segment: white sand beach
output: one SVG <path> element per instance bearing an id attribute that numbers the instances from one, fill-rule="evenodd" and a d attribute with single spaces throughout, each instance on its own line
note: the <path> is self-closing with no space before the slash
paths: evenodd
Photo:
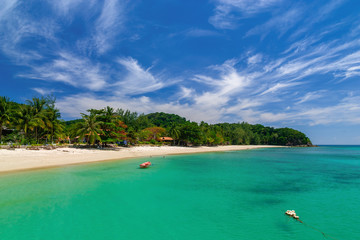
<path id="1" fill-rule="evenodd" d="M 120 148 L 116 150 L 79 149 L 75 148 L 58 148 L 51 150 L 34 150 L 18 149 L 12 150 L 0 149 L 0 172 L 7 172 L 25 170 L 62 166 L 66 165 L 81 164 L 95 162 L 124 159 L 157 156 L 162 156 L 178 154 L 188 154 L 209 152 L 230 151 L 245 150 L 249 149 L 278 147 L 280 146 L 257 145 L 230 145 L 228 146 L 204 147 L 188 147 L 166 146 L 157 147 L 155 146 L 141 146 L 126 148 Z"/>

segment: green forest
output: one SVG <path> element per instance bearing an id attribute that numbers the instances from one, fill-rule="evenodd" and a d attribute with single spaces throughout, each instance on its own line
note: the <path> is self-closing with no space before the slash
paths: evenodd
<path id="1" fill-rule="evenodd" d="M 61 114 L 55 105 L 56 100 L 54 96 L 34 97 L 24 103 L 17 103 L 4 96 L 0 96 L 0 144 L 30 145 L 45 144 L 75 144 L 87 146 L 97 146 L 105 147 L 117 145 L 131 145 L 146 144 L 159 145 L 163 144 L 185 146 L 245 145 L 275 145 L 298 146 L 312 146 L 311 140 L 303 133 L 290 128 L 280 128 L 266 127 L 260 124 L 253 125 L 245 122 L 237 123 L 222 123 L 214 124 L 191 122 L 178 115 L 159 112 L 147 114 L 141 114 L 122 109 L 117 109 L 107 106 L 102 109 L 88 109 L 85 113 L 81 113 L 81 119 L 67 121 L 61 120 Z"/>

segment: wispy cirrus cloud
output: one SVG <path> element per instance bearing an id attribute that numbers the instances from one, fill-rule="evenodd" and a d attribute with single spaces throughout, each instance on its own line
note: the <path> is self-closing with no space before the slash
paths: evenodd
<path id="1" fill-rule="evenodd" d="M 43 22 L 39 21 L 33 21 L 31 17 L 19 10 L 20 6 L 20 2 L 12 1 L 11 7 L 7 7 L 0 21 L 0 50 L 14 62 L 20 65 L 28 65 L 33 60 L 37 60 L 43 57 L 39 50 L 39 47 L 43 47 L 44 41 L 54 41 L 56 37 L 54 37 L 57 26 L 54 21 L 48 20 Z M 27 44 L 31 42 L 31 48 L 27 48 Z M 37 41 L 33 41 L 36 37 Z"/>
<path id="2" fill-rule="evenodd" d="M 114 41 L 116 36 L 123 27 L 125 19 L 125 11 L 126 1 L 110 0 L 105 0 L 102 9 L 101 14 L 95 23 L 95 30 L 93 34 L 92 39 L 97 50 L 99 54 L 103 54 L 112 47 Z"/>
<path id="3" fill-rule="evenodd" d="M 91 1 L 78 0 L 70 1 L 66 0 L 54 1 L 49 1 L 50 7 L 46 13 L 34 18 L 31 12 L 31 3 L 6 0 L 4 5 L 0 9 L 0 31 L 1 29 L 0 47 L 5 54 L 25 65 L 29 65 L 34 55 L 44 55 L 43 47 L 47 48 L 47 54 L 51 54 L 53 50 L 55 56 L 59 50 L 66 51 L 70 51 L 83 57 L 89 54 L 95 53 L 100 55 L 104 54 L 116 44 L 120 40 L 117 37 L 123 29 L 123 25 L 126 20 L 125 10 L 127 1 L 112 0 L 100 1 L 91 0 Z M 74 34 L 73 30 L 81 22 L 84 32 Z M 70 36 L 64 43 L 63 35 Z M 40 37 L 43 39 L 36 41 L 33 40 Z M 43 7 L 48 6 L 43 3 Z"/>
<path id="4" fill-rule="evenodd" d="M 264 95 L 270 93 L 275 93 L 287 88 L 296 86 L 302 84 L 298 82 L 292 82 L 290 83 L 277 83 L 272 86 L 261 93 L 260 95 Z"/>
<path id="5" fill-rule="evenodd" d="M 43 96 L 53 94 L 58 92 L 62 92 L 62 90 L 55 89 L 41 88 L 32 88 L 32 90 Z"/>
<path id="6" fill-rule="evenodd" d="M 11 11 L 14 7 L 15 8 L 18 3 L 18 1 L 16 0 L 5 0 L 3 1 L 2 2 L 2 3 L 0 7 L 0 21 L 8 16 L 5 15 L 8 15 Z"/>
<path id="7" fill-rule="evenodd" d="M 237 26 L 239 19 L 251 17 L 255 14 L 268 11 L 283 1 L 284 0 L 215 0 L 215 6 L 214 15 L 209 18 L 209 22 L 215 27 L 221 29 L 233 29 Z"/>
<path id="8" fill-rule="evenodd" d="M 333 13 L 347 1 L 339 0 L 313 2 L 309 1 L 259 0 L 213 0 L 214 7 L 213 16 L 199 15 L 200 21 L 184 23 L 176 17 L 170 21 L 144 14 L 138 7 L 133 19 L 129 11 L 130 1 L 114 0 L 103 0 L 16 1 L 4 0 L 0 8 L 0 47 L 2 54 L 22 70 L 14 76 L 20 76 L 34 82 L 33 90 L 41 94 L 52 92 L 56 87 L 49 87 L 50 82 L 75 94 L 70 97 L 65 91 L 58 100 L 61 111 L 72 117 L 77 117 L 88 108 L 101 108 L 107 105 L 145 112 L 163 111 L 182 115 L 192 120 L 213 122 L 228 121 L 248 121 L 254 123 L 290 123 L 297 121 L 305 124 L 354 123 L 359 118 L 357 101 L 359 93 L 349 94 L 349 85 L 358 86 L 357 78 L 360 74 L 360 41 L 359 18 L 354 15 L 332 20 Z M 159 61 L 155 66 L 146 66 L 150 61 Z M 203 19 L 208 19 L 212 26 L 203 23 Z M 191 58 L 193 65 L 184 63 Z M 39 12 L 33 11 L 41 5 Z M 238 31 L 226 31 L 234 28 Z M 126 26 L 129 21 L 133 26 Z"/>
<path id="9" fill-rule="evenodd" d="M 274 17 L 273 17 L 265 23 L 257 26 L 248 31 L 246 34 L 247 38 L 248 36 L 257 35 L 261 35 L 262 39 L 271 32 L 278 32 L 280 37 L 283 35 L 298 23 L 303 17 L 303 13 L 304 13 L 302 8 L 298 6 L 296 6 L 281 14 Z"/>
<path id="10" fill-rule="evenodd" d="M 24 78 L 63 83 L 81 89 L 87 89 L 93 91 L 103 90 L 105 85 L 112 84 L 115 80 L 111 79 L 111 74 L 122 71 L 114 67 L 109 74 L 107 66 L 87 54 L 94 52 L 104 54 L 111 49 L 116 41 L 116 37 L 121 31 L 125 18 L 125 11 L 126 1 L 110 0 L 102 1 L 64 0 L 48 2 L 51 7 L 47 13 L 37 18 L 33 18 L 28 9 L 30 9 L 26 2 L 21 2 L 6 0 L 4 5 L 0 6 L 0 48 L 3 53 L 18 65 L 27 67 L 28 70 L 16 75 Z M 64 40 L 59 34 L 73 34 L 72 29 L 76 21 L 83 21 L 89 30 L 83 34 L 73 35 L 64 44 Z M 82 20 L 91 16 L 87 21 Z"/>
<path id="11" fill-rule="evenodd" d="M 324 90 L 319 90 L 321 91 L 309 92 L 308 92 L 303 96 L 299 98 L 297 104 L 301 104 L 307 102 L 316 100 L 325 96 L 326 91 Z"/>
<path id="12" fill-rule="evenodd" d="M 360 114 L 356 100 L 358 95 L 351 96 L 344 96 L 348 91 L 339 89 L 328 91 L 329 84 L 335 87 L 345 81 L 356 81 L 354 77 L 360 76 L 360 41 L 355 36 L 357 32 L 350 28 L 345 31 L 339 36 L 330 40 L 323 41 L 326 36 L 338 30 L 338 26 L 351 26 L 348 19 L 342 19 L 340 25 L 329 25 L 295 41 L 291 36 L 289 40 L 291 43 L 288 48 L 282 52 L 275 58 L 263 52 L 255 52 L 251 51 L 251 55 L 242 60 L 246 61 L 247 69 L 237 60 L 232 59 L 222 65 L 209 67 L 212 69 L 225 69 L 228 73 L 216 78 L 209 70 L 204 74 L 195 74 L 192 80 L 203 84 L 206 88 L 192 89 L 193 100 L 194 104 L 201 108 L 198 103 L 211 107 L 215 111 L 220 111 L 223 118 L 229 115 L 234 115 L 236 119 L 240 119 L 251 122 L 292 122 L 296 121 L 312 125 L 338 123 L 355 124 Z M 307 9 L 297 9 L 293 8 L 283 14 L 273 18 L 265 24 L 253 29 L 252 34 L 266 34 L 267 29 L 279 27 L 278 31 L 282 34 L 293 28 L 295 29 L 302 20 Z M 344 1 L 332 1 L 321 10 L 323 13 L 317 21 L 325 19 L 330 12 L 334 10 L 336 6 L 340 6 Z M 282 30 L 280 22 L 295 15 L 295 16 Z M 236 85 L 238 79 L 248 79 L 245 85 Z M 234 81 L 226 82 L 225 78 L 236 80 Z M 231 77 L 231 72 L 235 74 L 235 78 Z M 230 88 L 220 87 L 226 85 Z M 274 109 L 271 113 L 268 109 Z M 347 117 L 341 119 L 342 115 Z M 263 25 L 264 29 L 260 30 Z"/>
<path id="13" fill-rule="evenodd" d="M 150 72 L 150 68 L 144 69 L 138 62 L 138 61 L 130 57 L 126 58 L 121 58 L 116 61 L 127 70 L 125 77 L 118 76 L 122 79 L 117 81 L 114 85 L 117 89 L 117 93 L 120 95 L 129 95 L 127 94 L 133 95 L 145 93 L 149 92 L 153 92 L 162 88 L 171 83 L 169 82 L 165 83 L 164 81 L 160 80 L 160 77 L 156 77 Z"/>
<path id="14" fill-rule="evenodd" d="M 283 111 L 270 111 L 265 109 L 257 108 L 255 107 L 263 106 L 264 102 L 256 103 L 256 102 L 249 104 L 249 108 L 241 107 L 246 105 L 239 104 L 227 109 L 227 113 L 231 113 L 236 115 L 246 121 L 252 123 L 257 123 L 261 122 L 266 123 L 285 123 L 290 124 L 295 122 L 299 125 L 308 125 L 312 126 L 317 125 L 323 125 L 340 123 L 347 124 L 358 124 L 360 120 L 360 112 L 359 95 L 355 96 L 347 96 L 342 98 L 339 102 L 332 106 L 316 107 L 309 107 L 304 105 L 306 101 L 299 105 Z"/>
<path id="15" fill-rule="evenodd" d="M 76 41 L 76 46 L 82 51 L 91 54 L 95 53 L 100 55 L 104 54 L 114 46 L 115 42 L 118 42 L 117 36 L 124 29 L 123 25 L 126 20 L 126 11 L 125 11 L 128 1 L 112 0 L 97 1 L 93 0 L 86 1 L 82 0 L 63 0 L 59 1 L 52 1 L 50 2 L 55 12 L 69 20 L 70 25 L 74 19 L 81 17 L 85 25 L 87 25 L 88 31 L 87 35 L 83 36 Z"/>
<path id="16" fill-rule="evenodd" d="M 95 2 L 94 0 L 60 0 L 56 1 L 48 0 L 49 4 L 53 7 L 54 11 L 58 14 L 66 17 L 67 18 L 71 18 L 71 20 L 74 16 L 74 12 L 78 11 L 78 9 L 77 8 L 81 6 L 87 8 L 92 6 Z"/>
<path id="17" fill-rule="evenodd" d="M 33 67 L 30 73 L 17 75 L 20 77 L 35 79 L 51 82 L 59 82 L 84 90 L 108 92 L 112 95 L 116 96 L 128 96 L 141 94 L 155 91 L 175 83 L 171 81 L 163 81 L 160 75 L 156 76 L 150 72 L 150 68 L 146 69 L 142 68 L 138 62 L 138 61 L 130 57 L 128 58 L 120 58 L 117 60 L 118 66 L 111 69 L 106 65 L 91 61 L 87 58 L 81 58 L 68 52 L 60 52 L 58 57 L 51 62 L 35 67 Z"/>
<path id="18" fill-rule="evenodd" d="M 32 79 L 37 79 L 50 82 L 52 81 L 61 82 L 74 87 L 88 89 L 94 91 L 98 91 L 103 89 L 106 84 L 106 75 L 103 74 L 104 72 L 101 65 L 93 62 L 86 58 L 82 58 L 75 56 L 70 53 L 66 52 L 60 52 L 57 58 L 56 58 L 49 63 L 37 66 L 33 66 L 31 73 L 19 75 L 20 77 L 24 77 Z"/>
<path id="19" fill-rule="evenodd" d="M 248 56 L 247 63 L 249 65 L 251 65 L 256 64 L 261 62 L 263 57 L 262 54 L 258 54 L 260 53 L 256 54 L 255 54 L 249 57 Z"/>
<path id="20" fill-rule="evenodd" d="M 8 1 L 2 12 L 5 17 L 0 23 L 1 34 L 0 45 L 2 52 L 19 65 L 26 66 L 28 70 L 16 75 L 28 79 L 62 83 L 81 90 L 98 91 L 111 91 L 116 89 L 116 94 L 122 95 L 137 94 L 155 91 L 172 83 L 164 84 L 159 78 L 151 74 L 149 69 L 143 69 L 134 58 L 121 58 L 115 63 L 102 63 L 87 54 L 95 51 L 99 54 L 104 54 L 113 46 L 116 36 L 121 30 L 125 18 L 124 9 L 126 2 L 117 0 L 95 1 L 86 2 L 81 0 L 73 1 L 62 0 L 50 2 L 59 19 L 65 17 L 68 21 L 61 25 L 57 24 L 56 20 L 46 21 L 46 15 L 41 19 L 34 20 L 21 8 L 17 9 L 15 2 Z M 58 36 L 59 31 L 67 31 L 80 7 L 84 8 L 95 16 L 94 24 L 87 35 L 80 35 L 69 44 L 63 44 Z M 49 92 L 41 88 L 32 88 L 39 93 Z M 33 38 L 42 39 L 33 43 Z M 46 44 L 46 51 L 41 50 Z M 22 49 L 26 44 L 26 50 Z"/>
<path id="21" fill-rule="evenodd" d="M 347 0 L 333 0 L 326 2 L 326 4 L 321 4 L 318 8 L 316 14 L 312 14 L 311 16 L 305 15 L 301 25 L 293 32 L 290 38 L 295 39 L 300 36 L 309 35 L 309 31 L 313 31 L 314 27 L 320 25 L 318 24 L 326 20 L 331 17 L 331 13 L 335 11 L 343 5 Z M 349 23 L 349 19 L 344 19 L 332 24 L 323 26 L 321 28 L 321 32 L 319 33 L 317 38 L 320 39 L 335 30 L 343 28 L 345 24 Z M 307 11 L 311 11 L 308 6 Z"/>
<path id="22" fill-rule="evenodd" d="M 240 92 L 244 90 L 248 86 L 250 81 L 249 76 L 244 76 L 240 73 L 239 73 L 235 67 L 237 61 L 236 59 L 232 59 L 227 61 L 221 65 L 214 65 L 209 67 L 209 69 L 215 71 L 219 73 L 216 78 L 205 75 L 201 75 L 199 74 L 194 76 L 193 80 L 212 87 L 214 89 L 214 93 L 220 97 L 221 96 L 232 95 Z"/>

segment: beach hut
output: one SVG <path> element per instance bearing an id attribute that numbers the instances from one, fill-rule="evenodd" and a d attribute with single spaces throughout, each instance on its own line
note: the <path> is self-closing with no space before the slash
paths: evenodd
<path id="1" fill-rule="evenodd" d="M 169 142 L 173 141 L 173 138 L 169 137 L 160 137 L 159 141 L 164 142 Z"/>
<path id="2" fill-rule="evenodd" d="M 170 137 L 169 137 L 161 137 L 157 140 L 165 144 L 172 144 L 170 143 L 174 141 L 174 139 Z"/>

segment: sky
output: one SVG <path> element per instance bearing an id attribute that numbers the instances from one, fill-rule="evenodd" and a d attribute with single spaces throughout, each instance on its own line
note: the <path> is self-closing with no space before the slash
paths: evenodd
<path id="1" fill-rule="evenodd" d="M 80 114 L 91 108 L 99 109 L 108 106 L 144 113 L 163 112 L 178 114 L 192 121 L 213 123 L 228 122 L 246 122 L 275 127 L 290 127 L 302 131 L 316 144 L 360 144 L 360 0 L 326 0 L 308 1 L 296 0 L 82 0 L 0 0 L 0 96 L 6 96 L 19 103 L 36 96 L 56 95 L 56 104 L 65 120 L 80 118 Z"/>

